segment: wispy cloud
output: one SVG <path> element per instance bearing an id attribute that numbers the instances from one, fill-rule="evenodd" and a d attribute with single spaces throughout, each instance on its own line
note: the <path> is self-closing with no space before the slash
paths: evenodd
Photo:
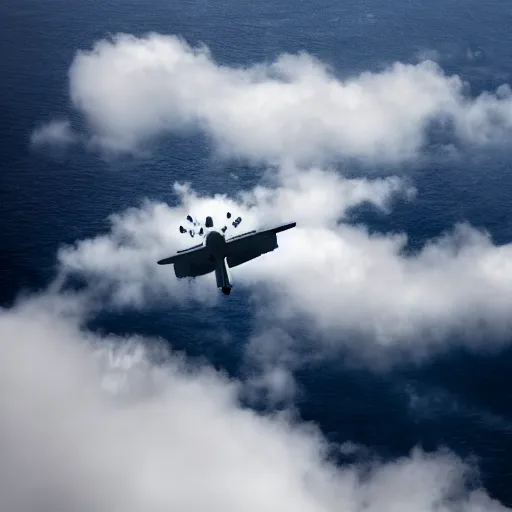
<path id="1" fill-rule="evenodd" d="M 66 147 L 77 142 L 79 137 L 73 131 L 69 121 L 65 120 L 54 120 L 40 126 L 33 131 L 31 135 L 31 144 L 35 147 L 57 147 L 59 148 Z"/>

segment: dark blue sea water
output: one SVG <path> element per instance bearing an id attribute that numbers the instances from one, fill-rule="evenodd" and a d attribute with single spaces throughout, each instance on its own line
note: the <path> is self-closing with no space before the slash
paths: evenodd
<path id="1" fill-rule="evenodd" d="M 52 156 L 29 150 L 30 131 L 41 122 L 59 116 L 72 116 L 67 93 L 67 71 L 77 49 L 90 48 L 95 40 L 120 31 L 140 35 L 150 31 L 181 35 L 190 43 L 206 42 L 218 62 L 243 65 L 272 59 L 280 53 L 306 50 L 332 65 L 340 76 L 381 68 L 392 61 L 416 62 L 423 51 L 435 51 L 443 68 L 468 80 L 474 93 L 512 81 L 512 10 L 507 2 L 466 0 L 366 0 L 358 2 L 332 1 L 263 0 L 256 2 L 241 0 L 163 2 L 159 0 L 92 0 L 87 2 L 72 0 L 2 0 L 0 6 L 0 301 L 7 305 L 23 289 L 43 288 L 53 276 L 57 247 L 105 231 L 108 214 L 137 204 L 145 197 L 173 202 L 172 185 L 175 180 L 189 181 L 201 192 L 235 191 L 258 182 L 260 171 L 214 161 L 204 138 L 167 138 L 150 159 L 124 159 L 108 162 L 79 150 Z M 384 457 L 405 454 L 417 444 L 431 451 L 443 445 L 462 455 L 477 455 L 485 488 L 504 503 L 512 506 L 512 349 L 480 356 L 459 350 L 417 367 L 405 366 L 385 374 L 347 367 L 342 359 L 318 362 L 299 371 L 301 390 L 298 406 L 302 418 L 317 422 L 331 440 L 360 442 Z M 512 191 L 512 151 L 467 154 L 464 161 L 434 164 L 409 170 L 383 169 L 378 172 L 406 173 L 419 190 L 415 202 L 397 205 L 387 217 L 359 208 L 353 214 L 354 222 L 366 221 L 376 231 L 407 231 L 412 250 L 462 219 L 489 230 L 498 244 L 512 241 L 511 195 Z M 166 337 L 176 349 L 204 358 L 235 376 L 244 370 L 242 348 L 251 328 L 252 312 L 248 299 L 241 291 L 212 310 L 201 312 L 166 308 L 140 313 L 102 314 L 93 327 L 111 332 L 133 332 Z M 230 176 L 234 170 L 242 177 L 238 181 Z"/>

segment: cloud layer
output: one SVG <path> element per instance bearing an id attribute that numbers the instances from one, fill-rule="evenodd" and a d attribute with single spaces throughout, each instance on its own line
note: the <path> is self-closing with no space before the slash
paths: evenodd
<path id="1" fill-rule="evenodd" d="M 211 137 L 220 153 L 265 162 L 290 162 L 307 165 L 346 157 L 381 162 L 403 162 L 415 158 L 427 142 L 429 129 L 434 125 L 456 140 L 478 145 L 502 143 L 510 139 L 512 124 L 512 98 L 509 86 L 504 85 L 494 93 L 484 93 L 475 99 L 468 95 L 467 87 L 458 76 L 447 76 L 435 62 L 426 61 L 413 65 L 397 63 L 385 70 L 341 79 L 324 64 L 306 53 L 282 55 L 274 62 L 236 68 L 218 64 L 205 46 L 194 48 L 177 37 L 154 34 L 141 38 L 120 34 L 111 39 L 98 41 L 91 51 L 82 51 L 77 54 L 69 71 L 71 101 L 89 122 L 92 146 L 115 152 L 137 151 L 149 140 L 168 132 L 188 130 L 201 130 Z"/>
<path id="2" fill-rule="evenodd" d="M 64 274 L 82 275 L 93 288 L 104 290 L 115 303 L 142 305 L 156 297 L 176 298 L 180 301 L 190 297 L 203 301 L 209 301 L 218 295 L 212 289 L 212 275 L 190 282 L 176 280 L 171 267 L 163 268 L 155 265 L 155 261 L 197 242 L 189 237 L 180 234 L 178 227 L 185 222 L 186 215 L 192 213 L 196 218 L 203 219 L 210 214 L 221 224 L 227 211 L 238 212 L 244 216 L 243 224 L 239 229 L 247 230 L 268 224 L 296 220 L 303 225 L 325 223 L 333 226 L 344 216 L 347 209 L 362 202 L 367 201 L 384 210 L 388 208 L 390 199 L 396 194 L 414 194 L 414 189 L 406 188 L 400 180 L 393 178 L 370 181 L 362 179 L 344 180 L 333 174 L 316 169 L 298 173 L 290 169 L 282 175 L 284 185 L 277 190 L 259 186 L 237 198 L 230 198 L 226 195 L 218 195 L 211 197 L 199 195 L 187 185 L 176 185 L 175 190 L 179 195 L 180 205 L 170 209 L 166 204 L 148 201 L 140 208 L 132 208 L 120 214 L 113 214 L 110 218 L 112 227 L 111 233 L 88 240 L 78 241 L 74 246 L 63 248 L 59 252 L 59 271 Z M 230 225 L 227 235 L 235 233 Z"/>
<path id="3" fill-rule="evenodd" d="M 388 235 L 370 234 L 365 228 L 342 222 L 347 209 L 363 201 L 369 201 L 385 211 L 393 197 L 400 193 L 411 197 L 413 192 L 398 180 L 347 180 L 329 171 L 312 170 L 289 172 L 277 189 L 258 187 L 235 198 L 199 196 L 186 187 L 176 187 L 181 195 L 180 205 L 173 208 L 161 203 L 150 203 L 112 218 L 112 232 L 62 249 L 59 254 L 60 275 L 83 275 L 114 304 L 139 306 L 164 296 L 182 301 L 190 297 L 208 302 L 217 296 L 212 274 L 191 282 L 175 279 L 172 268 L 154 265 L 157 260 L 192 244 L 192 238 L 179 234 L 178 227 L 190 211 L 200 219 L 209 214 L 221 220 L 227 210 L 243 216 L 243 231 L 290 220 L 298 221 L 297 229 L 279 235 L 279 250 L 231 270 L 235 285 L 243 285 L 253 294 L 268 323 L 273 320 L 284 326 L 306 318 L 310 337 L 335 347 L 345 346 L 356 355 L 382 364 L 404 356 L 417 359 L 449 347 L 451 342 L 464 343 L 471 347 L 486 347 L 506 343 L 512 333 L 512 323 L 509 314 L 512 298 L 512 245 L 495 246 L 486 233 L 463 223 L 436 240 L 431 240 L 417 254 L 405 255 L 407 240 L 404 234 Z"/>
<path id="4" fill-rule="evenodd" d="M 280 416 L 260 416 L 239 406 L 237 395 L 243 383 L 228 380 L 208 367 L 192 367 L 176 356 L 165 355 L 157 341 L 131 337 L 124 339 L 102 338 L 80 328 L 80 307 L 69 307 L 74 299 L 45 294 L 0 312 L 0 508 L 14 512 L 82 510 L 92 512 L 190 510 L 280 511 L 286 509 L 308 512 L 325 511 L 394 511 L 401 510 L 486 512 L 507 510 L 475 486 L 471 469 L 449 452 L 426 454 L 416 449 L 410 456 L 386 463 L 373 460 L 371 464 L 337 467 L 327 460 L 327 445 L 318 430 Z"/>

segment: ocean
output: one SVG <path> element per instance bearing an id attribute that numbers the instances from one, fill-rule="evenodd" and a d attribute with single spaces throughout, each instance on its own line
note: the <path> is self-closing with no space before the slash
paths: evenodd
<path id="1" fill-rule="evenodd" d="M 200 134 L 165 136 L 149 157 L 106 160 L 78 148 L 50 154 L 29 148 L 30 133 L 42 122 L 58 117 L 74 117 L 67 91 L 68 69 L 77 50 L 91 48 L 96 40 L 120 32 L 142 35 L 152 32 L 180 35 L 190 44 L 205 43 L 219 64 L 241 66 L 270 61 L 282 53 L 305 51 L 330 65 L 341 79 L 366 71 L 378 71 L 394 61 L 415 63 L 427 55 L 434 56 L 448 75 L 455 72 L 470 83 L 473 95 L 512 81 L 512 42 L 509 36 L 512 12 L 506 1 L 435 0 L 336 2 L 321 0 L 310 2 L 286 0 L 251 2 L 241 0 L 164 2 L 160 0 L 89 1 L 35 0 L 4 0 L 0 4 L 0 248 L 0 301 L 8 307 L 21 292 L 45 288 L 55 274 L 57 248 L 108 230 L 107 216 L 139 204 L 146 198 L 176 203 L 172 186 L 175 181 L 189 181 L 200 193 L 235 193 L 258 184 L 265 170 L 234 161 L 222 162 L 212 156 L 208 140 Z M 316 422 L 330 441 L 360 443 L 383 459 L 406 455 L 416 445 L 432 452 L 443 446 L 462 456 L 475 456 L 481 471 L 482 484 L 493 497 L 512 507 L 512 372 L 512 348 L 484 352 L 455 349 L 417 365 L 404 363 L 385 373 L 347 364 L 342 355 L 303 366 L 296 375 L 301 390 L 295 407 L 303 420 Z M 362 205 L 351 213 L 350 222 L 366 224 L 370 230 L 383 233 L 406 232 L 412 252 L 462 220 L 489 231 L 497 245 L 512 241 L 512 218 L 509 212 L 512 189 L 512 153 L 509 149 L 470 151 L 456 162 L 437 158 L 411 168 L 383 166 L 370 171 L 376 176 L 404 175 L 419 191 L 413 202 L 397 200 L 388 216 Z M 204 359 L 234 377 L 247 371 L 242 352 L 252 327 L 254 307 L 246 291 L 240 290 L 213 308 L 160 307 L 138 312 L 103 312 L 90 326 L 102 332 L 140 334 L 167 338 L 173 349 Z M 343 169 L 349 175 L 357 169 Z"/>

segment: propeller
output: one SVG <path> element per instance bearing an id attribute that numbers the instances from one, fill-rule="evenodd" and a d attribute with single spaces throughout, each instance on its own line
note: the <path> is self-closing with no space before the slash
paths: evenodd
<path id="1" fill-rule="evenodd" d="M 196 235 L 203 236 L 205 233 L 205 229 L 201 223 L 194 219 L 191 215 L 186 215 L 186 219 L 191 225 L 188 229 L 180 224 L 179 228 L 179 232 L 183 234 L 188 233 L 193 239 Z M 206 217 L 206 227 L 212 227 L 213 225 L 211 217 Z M 208 225 L 210 220 L 211 226 Z M 199 228 L 197 232 L 195 228 Z"/>
<path id="2" fill-rule="evenodd" d="M 213 228 L 214 224 L 211 216 L 207 216 L 205 222 L 204 226 L 194 219 L 191 215 L 187 215 L 186 219 L 194 227 L 199 227 L 197 234 L 201 236 L 205 235 L 205 228 Z M 191 227 L 188 229 L 181 225 L 179 227 L 180 233 L 184 234 L 188 232 L 191 237 L 194 238 L 196 234 L 196 230 Z M 243 219 L 241 217 L 237 217 L 231 224 L 236 229 Z M 221 230 L 224 234 L 227 230 L 229 226 L 224 226 Z M 231 219 L 232 215 L 229 211 L 226 215 L 227 219 Z"/>
<path id="3" fill-rule="evenodd" d="M 241 223 L 242 219 L 241 217 L 238 217 L 231 223 L 234 228 L 237 228 L 240 223 Z M 232 215 L 229 211 L 226 215 L 227 219 L 231 219 Z M 227 226 L 225 226 L 220 230 L 224 233 L 226 232 L 227 228 Z"/>

